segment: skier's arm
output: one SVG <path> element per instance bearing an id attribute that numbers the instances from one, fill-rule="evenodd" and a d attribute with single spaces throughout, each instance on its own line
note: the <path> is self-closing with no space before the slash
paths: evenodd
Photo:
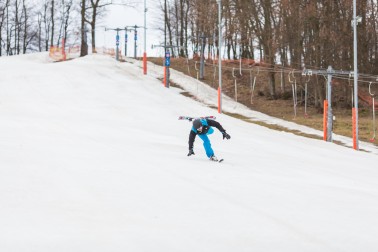
<path id="1" fill-rule="evenodd" d="M 219 122 L 218 122 L 214 120 L 207 120 L 209 126 L 211 126 L 215 127 L 222 133 L 226 131 Z"/>
<path id="2" fill-rule="evenodd" d="M 192 130 L 191 129 L 189 136 L 189 143 L 188 141 L 189 145 L 189 150 L 192 150 L 193 149 L 193 145 L 196 137 L 196 133 Z"/>
<path id="3" fill-rule="evenodd" d="M 214 120 L 207 120 L 209 126 L 211 126 L 215 127 L 222 133 L 223 137 L 223 139 L 229 139 L 231 138 L 229 134 L 225 132 L 227 131 L 222 127 L 220 123 Z"/>

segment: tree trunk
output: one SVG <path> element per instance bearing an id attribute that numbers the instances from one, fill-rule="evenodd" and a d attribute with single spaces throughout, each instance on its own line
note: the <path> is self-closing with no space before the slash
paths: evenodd
<path id="1" fill-rule="evenodd" d="M 55 4 L 54 0 L 51 0 L 51 36 L 50 45 L 53 46 L 54 44 L 54 33 L 55 23 L 55 19 L 54 21 L 55 17 L 54 14 Z"/>
<path id="2" fill-rule="evenodd" d="M 28 28 L 27 30 L 28 26 L 27 22 L 28 20 L 28 15 L 27 10 L 25 4 L 25 0 L 23 0 L 23 8 L 24 18 L 24 22 L 23 39 L 23 54 L 27 53 L 26 52 L 27 47 L 28 33 Z"/>
<path id="3" fill-rule="evenodd" d="M 6 9 L 7 10 L 6 13 L 7 13 L 6 16 L 6 20 L 7 28 L 6 26 L 7 34 L 6 47 L 6 51 L 7 55 L 10 55 L 11 53 L 10 46 L 11 48 L 11 30 L 9 28 L 9 6 L 7 6 Z"/>
<path id="4" fill-rule="evenodd" d="M 85 20 L 85 8 L 86 10 L 85 2 L 87 1 L 83 0 L 81 2 L 81 46 L 80 57 L 82 57 L 88 55 L 88 47 L 86 35 Z"/>
<path id="5" fill-rule="evenodd" d="M 92 18 L 91 24 L 90 22 L 91 28 L 92 49 L 92 53 L 96 53 L 96 47 L 95 32 L 96 26 L 97 12 L 98 8 L 99 0 L 96 0 L 96 1 L 94 4 L 92 0 L 91 2 L 92 2 L 93 13 Z"/>
<path id="6" fill-rule="evenodd" d="M 184 50 L 183 45 L 184 47 L 184 31 L 185 27 L 184 20 L 185 20 L 184 13 L 184 0 L 180 0 L 180 22 L 181 26 L 180 33 L 180 55 L 181 57 L 185 57 Z"/>
<path id="7" fill-rule="evenodd" d="M 43 13 L 43 19 L 45 35 L 44 41 L 45 43 L 45 51 L 49 51 L 49 41 L 50 27 L 50 23 L 48 19 L 48 4 L 46 3 L 44 4 Z"/>
<path id="8" fill-rule="evenodd" d="M 17 55 L 19 51 L 19 47 L 18 43 L 19 39 L 18 37 L 20 33 L 19 32 L 19 24 L 18 7 L 18 0 L 16 0 L 15 3 L 15 35 L 14 46 L 15 52 Z"/>

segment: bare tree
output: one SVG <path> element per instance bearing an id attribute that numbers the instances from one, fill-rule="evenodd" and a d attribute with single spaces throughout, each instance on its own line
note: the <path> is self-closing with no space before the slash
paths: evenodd
<path id="1" fill-rule="evenodd" d="M 63 29 L 65 41 L 66 39 L 67 41 L 68 33 L 69 22 L 71 10 L 73 6 L 73 0 L 69 0 L 65 2 L 65 6 L 64 11 L 65 9 L 63 21 L 64 25 L 63 24 L 64 28 Z"/>
<path id="2" fill-rule="evenodd" d="M 86 11 L 86 0 L 81 0 L 81 44 L 80 57 L 82 57 L 88 55 L 88 47 L 86 33 L 86 28 L 85 23 L 86 17 L 85 19 Z"/>
<path id="3" fill-rule="evenodd" d="M 275 13 L 277 13 L 275 9 L 277 7 L 277 3 L 273 0 L 262 0 L 258 2 L 254 0 L 251 0 L 252 10 L 252 16 L 254 24 L 255 33 L 263 49 L 264 62 L 268 64 L 270 68 L 274 68 L 275 64 L 276 50 L 277 50 L 276 45 L 274 39 L 275 29 L 276 29 L 275 25 L 276 18 Z M 276 98 L 275 81 L 275 76 L 272 70 L 269 74 L 269 82 L 270 96 L 274 99 Z"/>
<path id="4" fill-rule="evenodd" d="M 55 1 L 53 0 L 51 0 L 51 10 L 50 8 L 51 12 L 51 37 L 50 44 L 53 45 L 54 45 L 54 38 L 55 22 Z"/>
<path id="5" fill-rule="evenodd" d="M 6 22 L 6 18 L 7 12 L 6 14 L 10 1 L 11 0 L 7 0 L 5 1 L 0 1 L 0 56 L 2 56 L 3 43 L 2 30 L 3 32 L 4 22 Z"/>
<path id="6" fill-rule="evenodd" d="M 20 19 L 19 13 L 20 5 L 21 1 L 17 0 L 15 0 L 15 8 L 14 15 L 15 13 L 14 24 L 14 29 L 15 27 L 14 35 L 15 33 L 14 45 L 15 53 L 18 54 L 19 54 L 20 48 Z"/>
<path id="7" fill-rule="evenodd" d="M 22 0 L 22 4 L 23 24 L 23 38 L 22 53 L 25 54 L 27 49 L 28 43 L 29 45 L 30 40 L 32 40 L 34 36 L 29 33 L 29 31 L 31 31 L 30 27 L 29 18 L 29 10 L 25 4 L 25 0 Z"/>
<path id="8" fill-rule="evenodd" d="M 48 0 L 44 0 L 46 1 L 44 2 L 41 16 L 43 21 L 44 28 L 44 32 L 45 36 L 44 35 L 45 46 L 45 50 L 48 51 L 49 49 L 49 44 L 50 46 L 49 40 L 51 29 L 51 17 L 52 16 L 48 15 L 49 2 Z"/>
<path id="9" fill-rule="evenodd" d="M 105 7 L 112 4 L 112 2 L 110 2 L 102 0 L 90 0 L 90 4 L 89 8 L 87 8 L 89 11 L 89 18 L 85 20 L 90 26 L 91 28 L 92 53 L 96 53 L 96 42 L 95 37 L 97 20 L 99 16 L 103 13 Z"/>
<path id="10" fill-rule="evenodd" d="M 9 9 L 10 9 L 9 5 L 7 6 L 6 7 L 6 54 L 8 55 L 12 55 L 11 42 L 12 37 L 13 35 L 12 30 L 13 32 L 13 26 L 11 22 L 10 24 L 10 14 Z"/>
<path id="11" fill-rule="evenodd" d="M 70 14 L 71 10 L 73 6 L 73 0 L 61 0 L 60 3 L 60 26 L 59 30 L 58 45 L 60 40 L 61 41 L 62 37 L 66 42 L 67 40 L 67 33 L 69 24 Z"/>

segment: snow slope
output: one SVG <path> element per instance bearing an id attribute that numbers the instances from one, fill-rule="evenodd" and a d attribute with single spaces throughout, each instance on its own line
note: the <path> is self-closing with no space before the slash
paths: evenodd
<path id="1" fill-rule="evenodd" d="M 159 251 L 166 252 L 189 251 L 223 252 L 236 251 L 315 251 L 376 251 L 378 244 L 378 184 L 377 155 L 287 133 L 274 131 L 223 115 L 217 115 L 215 110 L 181 95 L 178 88 L 165 89 L 155 77 L 153 66 L 145 77 L 135 63 L 119 63 L 108 57 L 96 55 L 61 63 L 52 63 L 47 60 L 47 54 L 32 54 L 26 56 L 0 57 L 0 251 L 14 252 L 29 251 L 47 252 L 74 251 Z M 178 115 L 215 115 L 232 138 L 226 142 L 217 130 L 210 136 L 216 155 L 225 159 L 225 163 L 215 163 L 207 160 L 199 138 L 195 142 L 195 156 L 187 157 L 190 122 L 177 120 Z M 214 97 L 214 90 L 209 89 L 205 92 L 208 97 Z M 233 104 L 226 102 L 224 107 L 235 108 Z"/>

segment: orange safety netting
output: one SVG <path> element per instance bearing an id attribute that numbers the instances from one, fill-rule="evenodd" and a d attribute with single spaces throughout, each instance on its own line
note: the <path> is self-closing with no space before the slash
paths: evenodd
<path id="1" fill-rule="evenodd" d="M 96 48 L 96 52 L 98 53 L 107 54 L 105 55 L 110 55 L 112 57 L 116 57 L 116 50 L 113 48 L 108 48 L 102 47 L 104 48 Z M 119 59 L 123 59 L 122 51 L 120 50 L 119 49 L 118 54 Z"/>
<path id="2" fill-rule="evenodd" d="M 50 49 L 49 54 L 50 58 L 54 60 L 55 61 L 62 61 L 74 58 L 79 57 L 80 53 L 80 49 L 81 50 L 79 45 L 71 46 L 67 48 L 65 46 L 64 41 L 62 41 L 62 46 L 51 46 Z"/>
<path id="3" fill-rule="evenodd" d="M 56 61 L 61 61 L 66 60 L 67 56 L 63 48 L 62 47 L 52 46 L 50 48 L 49 54 L 50 58 L 51 58 Z"/>

